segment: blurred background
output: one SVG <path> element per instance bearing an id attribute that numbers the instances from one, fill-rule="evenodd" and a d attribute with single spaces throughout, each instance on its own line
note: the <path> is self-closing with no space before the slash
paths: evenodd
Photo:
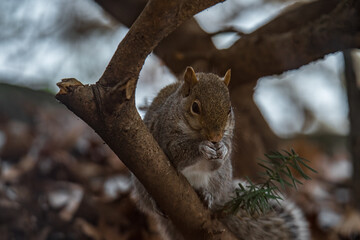
<path id="1" fill-rule="evenodd" d="M 19 0 L 15 1 L 0 1 L 0 108 L 0 239 L 158 239 L 152 222 L 137 210 L 130 196 L 129 173 L 121 162 L 90 128 L 54 99 L 57 89 L 56 83 L 65 78 L 73 77 L 84 83 L 93 84 L 100 78 L 119 43 L 128 30 L 92 0 L 52 0 Z M 350 151 L 347 143 L 350 129 L 348 101 L 345 82 L 343 53 L 337 52 L 295 70 L 259 79 L 254 92 L 253 98 L 262 115 L 272 130 L 280 140 L 280 146 L 277 150 L 294 148 L 300 155 L 310 160 L 319 173 L 296 192 L 288 192 L 303 209 L 311 224 L 314 239 L 338 239 L 343 229 L 342 224 L 350 219 L 360 233 L 360 220 L 353 217 L 350 205 L 351 193 L 349 186 L 353 171 Z M 230 0 L 196 15 L 196 19 L 205 32 L 214 33 L 229 26 L 239 32 L 250 33 L 293 5 L 302 1 L 278 0 Z M 155 54 L 150 54 L 141 72 L 136 94 L 136 103 L 142 116 L 144 107 L 148 105 L 159 90 L 177 78 Z M 214 34 L 212 41 L 218 49 L 228 48 L 241 36 L 236 32 Z M 353 50 L 354 71 L 359 71 L 360 53 Z M 243 171 L 240 176 L 251 175 Z"/>

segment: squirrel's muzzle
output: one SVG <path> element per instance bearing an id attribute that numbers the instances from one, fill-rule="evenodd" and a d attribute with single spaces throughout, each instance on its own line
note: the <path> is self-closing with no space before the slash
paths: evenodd
<path id="1" fill-rule="evenodd" d="M 211 143 L 216 143 L 220 142 L 223 136 L 223 134 L 219 132 L 211 132 L 207 134 L 207 137 L 208 141 L 213 142 Z"/>

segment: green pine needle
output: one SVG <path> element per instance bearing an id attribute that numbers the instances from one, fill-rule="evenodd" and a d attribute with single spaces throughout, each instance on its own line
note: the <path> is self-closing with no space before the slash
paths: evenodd
<path id="1" fill-rule="evenodd" d="M 310 161 L 300 157 L 292 148 L 290 152 L 283 150 L 283 154 L 277 151 L 265 154 L 266 160 L 262 160 L 257 164 L 265 170 L 261 174 L 263 183 L 259 184 L 254 184 L 248 177 L 246 185 L 239 183 L 239 187 L 235 189 L 234 196 L 232 200 L 225 204 L 224 209 L 225 212 L 235 214 L 241 209 L 246 211 L 248 215 L 253 216 L 256 214 L 261 215 L 269 211 L 271 207 L 270 201 L 275 200 L 277 202 L 282 199 L 279 193 L 279 188 L 276 183 L 279 183 L 284 190 L 287 187 L 293 187 L 297 189 L 297 185 L 303 183 L 293 175 L 293 172 L 297 172 L 303 179 L 308 180 L 312 179 L 302 171 L 304 167 L 315 173 L 318 172 L 305 163 Z"/>

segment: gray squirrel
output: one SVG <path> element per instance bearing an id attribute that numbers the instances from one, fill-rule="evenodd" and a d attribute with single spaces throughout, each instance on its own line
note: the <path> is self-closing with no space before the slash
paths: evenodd
<path id="1" fill-rule="evenodd" d="M 175 168 L 184 175 L 190 184 L 195 190 L 207 208 L 213 211 L 220 210 L 224 204 L 230 200 L 234 191 L 236 183 L 232 176 L 232 166 L 230 158 L 232 147 L 232 140 L 235 121 L 228 88 L 232 72 L 228 70 L 223 78 L 211 73 L 195 73 L 192 67 L 187 67 L 184 76 L 184 80 L 169 85 L 161 90 L 150 106 L 145 116 L 144 121 L 148 128 Z M 236 215 L 229 215 L 220 220 L 240 239 L 258 240 L 263 239 L 308 240 L 309 236 L 307 225 L 300 210 L 290 202 L 284 200 L 281 204 L 273 203 L 272 211 L 265 215 L 254 218 L 241 211 Z M 177 231 L 168 218 L 159 210 L 154 201 L 139 181 L 133 176 L 134 187 L 134 194 L 140 208 L 158 221 L 159 229 L 165 239 L 184 240 L 181 234 Z"/>

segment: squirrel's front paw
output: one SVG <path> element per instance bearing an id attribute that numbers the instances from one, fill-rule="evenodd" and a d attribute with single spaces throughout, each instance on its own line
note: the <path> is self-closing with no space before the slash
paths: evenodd
<path id="1" fill-rule="evenodd" d="M 212 143 L 208 141 L 204 141 L 200 143 L 199 148 L 200 152 L 208 159 L 210 160 L 213 159 L 218 159 L 218 156 L 215 145 Z"/>
<path id="2" fill-rule="evenodd" d="M 225 158 L 228 152 L 228 150 L 224 143 L 220 142 L 214 144 L 208 141 L 202 141 L 199 147 L 200 152 L 208 159 L 211 160 L 217 159 L 221 160 Z"/>
<path id="3" fill-rule="evenodd" d="M 204 195 L 204 199 L 203 199 L 206 206 L 206 207 L 211 208 L 212 208 L 214 198 L 213 200 L 213 197 L 211 193 L 207 193 Z"/>
<path id="4" fill-rule="evenodd" d="M 226 157 L 228 153 L 228 149 L 224 143 L 222 142 L 217 142 L 219 143 L 214 144 L 216 151 L 218 160 L 219 159 L 225 159 L 225 157 Z"/>

